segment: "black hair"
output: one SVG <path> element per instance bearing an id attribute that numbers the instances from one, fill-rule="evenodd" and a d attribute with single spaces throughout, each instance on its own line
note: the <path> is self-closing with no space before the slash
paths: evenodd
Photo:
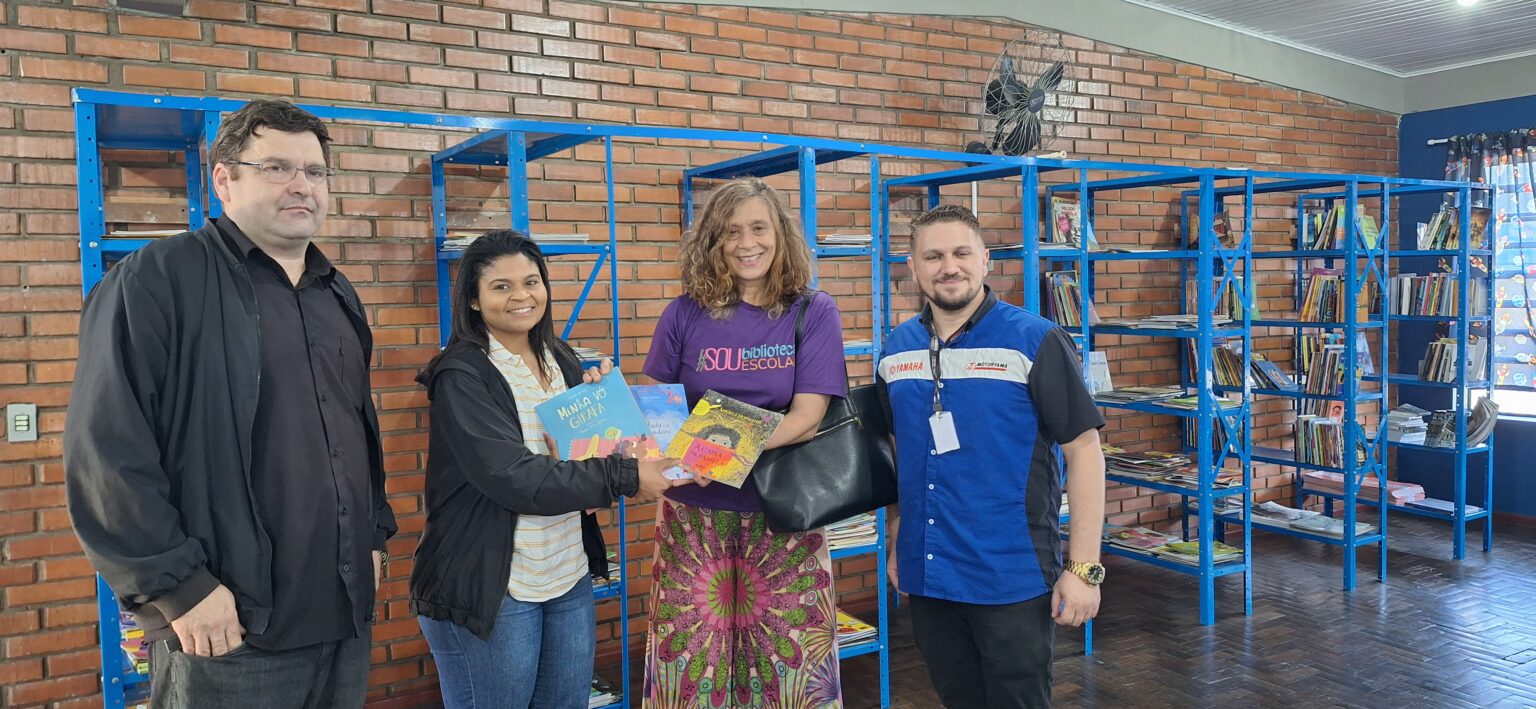
<path id="1" fill-rule="evenodd" d="M 478 296 L 480 281 L 487 267 L 499 258 L 522 254 L 536 266 L 546 292 L 545 311 L 539 321 L 528 333 L 529 343 L 535 357 L 535 364 L 547 379 L 559 373 L 544 371 L 545 359 L 551 352 L 561 352 L 561 342 L 555 333 L 552 313 L 551 288 L 547 263 L 540 247 L 523 233 L 515 230 L 494 230 L 476 238 L 464 251 L 451 292 L 451 333 L 445 349 L 432 359 L 417 377 L 417 382 L 427 385 L 443 357 L 457 345 L 474 345 L 483 350 L 489 350 L 489 333 L 482 314 L 471 306 Z"/>
<path id="2" fill-rule="evenodd" d="M 741 436 L 739 432 L 726 426 L 717 424 L 708 426 L 700 430 L 695 437 L 706 440 L 715 435 L 721 435 L 731 441 L 730 447 L 734 449 L 740 442 Z"/>
<path id="3" fill-rule="evenodd" d="M 329 148 L 331 139 L 324 123 L 313 114 L 286 101 L 278 100 L 254 100 L 222 119 L 213 145 L 209 152 L 209 168 L 222 163 L 226 164 L 236 161 L 258 129 L 264 127 L 287 133 L 311 132 L 316 136 L 322 148 L 323 159 L 329 165 Z"/>

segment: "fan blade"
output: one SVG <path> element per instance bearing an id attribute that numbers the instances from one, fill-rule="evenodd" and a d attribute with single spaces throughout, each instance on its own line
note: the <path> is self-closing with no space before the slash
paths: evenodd
<path id="1" fill-rule="evenodd" d="M 1024 147 L 1019 154 L 1027 153 L 1039 147 L 1041 136 L 1041 127 L 1038 118 L 1032 115 L 1030 119 L 1025 122 L 1026 128 L 1024 143 Z"/>
<path id="2" fill-rule="evenodd" d="M 1060 84 L 1064 77 L 1064 62 L 1057 61 L 1052 63 L 1040 77 L 1035 85 L 1035 89 L 1042 89 L 1048 91 L 1056 89 Z"/>
<path id="3" fill-rule="evenodd" d="M 1003 139 L 1003 153 L 1009 155 L 1020 155 L 1027 152 L 1027 139 L 1030 121 L 1025 120 L 1016 124 Z"/>
<path id="4" fill-rule="evenodd" d="M 984 110 L 990 115 L 1001 115 L 1007 107 L 1001 79 L 993 79 L 987 84 L 984 96 Z"/>
<path id="5" fill-rule="evenodd" d="M 997 123 L 993 137 L 987 152 L 996 152 L 999 148 L 1004 146 L 1005 135 L 1008 130 L 1008 125 L 1013 122 L 1011 119 L 1002 119 Z"/>

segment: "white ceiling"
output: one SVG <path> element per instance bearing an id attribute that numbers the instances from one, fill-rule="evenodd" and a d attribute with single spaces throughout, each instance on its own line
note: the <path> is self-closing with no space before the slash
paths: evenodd
<path id="1" fill-rule="evenodd" d="M 1463 7 L 1455 0 L 1125 0 L 1127 2 L 1238 31 L 1404 77 L 1536 54 L 1536 0 L 1482 0 L 1472 7 Z"/>

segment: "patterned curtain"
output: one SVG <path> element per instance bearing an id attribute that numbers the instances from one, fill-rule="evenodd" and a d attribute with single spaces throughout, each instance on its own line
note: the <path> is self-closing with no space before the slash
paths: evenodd
<path id="1" fill-rule="evenodd" d="M 1497 388 L 1527 391 L 1536 390 L 1536 194 L 1532 194 L 1536 172 L 1536 129 L 1471 135 L 1451 139 L 1447 153 L 1446 179 L 1492 184 L 1491 195 L 1481 190 L 1474 192 L 1474 205 L 1493 207 L 1493 270 L 1495 294 L 1494 331 L 1494 380 Z"/>

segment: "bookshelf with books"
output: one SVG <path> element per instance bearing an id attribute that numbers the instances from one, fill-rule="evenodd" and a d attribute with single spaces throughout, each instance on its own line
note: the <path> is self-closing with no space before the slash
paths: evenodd
<path id="1" fill-rule="evenodd" d="M 1110 388 L 1108 364 L 1115 360 L 1098 346 L 1101 339 L 1113 347 L 1130 337 L 1175 344 L 1187 340 L 1206 346 L 1217 333 L 1240 334 L 1249 309 L 1244 307 L 1237 322 L 1215 316 L 1221 294 L 1213 289 L 1191 299 L 1190 307 L 1160 315 L 1115 309 L 1120 318 L 1105 317 L 1095 305 L 1096 280 L 1106 274 L 1137 271 L 1139 263 L 1152 263 L 1169 278 L 1187 263 L 1192 268 L 1188 278 L 1211 282 L 1221 261 L 1236 264 L 1243 260 L 1243 248 L 1228 248 L 1209 226 L 1204 248 L 1186 241 L 1173 244 L 1129 243 L 1131 232 L 1096 230 L 1095 211 L 1101 199 L 1144 200 L 1143 191 L 1162 189 L 1172 196 L 1179 185 L 1194 185 L 1209 195 L 1219 181 L 1246 179 L 1243 172 L 1068 160 L 1029 159 L 1016 166 L 992 166 L 891 179 L 882 188 L 888 205 L 892 188 L 927 188 L 927 206 L 938 205 L 940 188 L 955 184 L 1006 180 L 1018 190 L 1019 200 L 1006 202 L 1016 213 L 978 215 L 985 225 L 1003 220 L 1018 227 L 989 248 L 993 261 L 1021 261 L 1020 293 L 1002 292 L 998 294 L 1057 322 L 1071 335 L 1081 357 L 1084 376 L 1105 409 L 1160 414 L 1195 422 L 1200 444 L 1192 454 L 1156 475 L 1107 473 L 1111 484 L 1130 485 L 1192 501 L 1196 529 L 1186 523 L 1176 541 L 1212 539 L 1213 545 L 1191 544 L 1183 553 L 1155 554 L 1105 543 L 1104 552 L 1197 577 L 1201 623 L 1215 622 L 1215 580 L 1233 574 L 1244 578 L 1244 613 L 1251 612 L 1251 570 L 1246 539 L 1232 557 L 1225 548 L 1215 548 L 1214 501 L 1223 498 L 1247 500 L 1244 422 L 1248 418 L 1245 398 L 1221 399 L 1209 384 Z M 900 263 L 905 254 L 889 254 L 888 263 Z M 1213 365 L 1207 356 L 1202 365 L 1207 373 Z M 1206 223 L 1215 222 L 1209 206 Z M 1178 448 L 1177 435 L 1167 447 Z"/>
<path id="2" fill-rule="evenodd" d="M 1250 374 L 1249 380 L 1291 384 L 1253 388 L 1254 395 L 1285 400 L 1292 415 L 1291 434 L 1253 445 L 1254 464 L 1278 466 L 1293 487 L 1297 519 L 1275 521 L 1256 506 L 1246 520 L 1230 512 L 1222 517 L 1227 523 L 1249 522 L 1265 532 L 1279 533 L 1342 547 L 1342 588 L 1356 588 L 1358 551 L 1369 544 L 1378 547 L 1378 579 L 1386 575 L 1386 521 L 1383 513 L 1374 522 L 1357 520 L 1359 506 L 1374 487 L 1367 483 L 1384 477 L 1386 368 L 1385 322 L 1379 307 L 1386 280 L 1388 246 L 1380 231 L 1390 226 L 1394 178 L 1351 175 L 1331 175 L 1300 179 L 1261 179 L 1250 194 L 1296 199 L 1291 243 L 1257 245 L 1251 256 L 1261 262 L 1278 259 L 1291 262 L 1290 267 L 1268 273 L 1290 272 L 1293 282 L 1289 301 L 1295 317 L 1268 315 L 1251 322 L 1271 342 L 1277 337 L 1290 342 L 1293 371 L 1287 373 L 1267 356 L 1265 371 Z M 1337 476 L 1337 493 L 1314 489 L 1307 482 L 1316 474 Z M 1307 496 L 1324 494 L 1323 514 L 1304 509 Z M 1335 519 L 1333 500 L 1341 502 L 1342 519 Z"/>
<path id="3" fill-rule="evenodd" d="M 1389 378 L 1397 404 L 1391 413 L 1388 445 L 1393 451 L 1393 469 L 1401 477 L 1411 467 L 1409 475 L 1434 488 L 1450 487 L 1451 500 L 1425 499 L 1388 502 L 1389 510 L 1450 522 L 1452 529 L 1452 556 L 1458 560 L 1465 558 L 1468 524 L 1482 521 L 1482 550 L 1492 550 L 1493 464 L 1492 432 L 1499 412 L 1490 395 L 1494 384 L 1493 318 L 1495 296 L 1488 266 L 1493 259 L 1488 189 L 1481 185 L 1463 185 L 1440 193 L 1441 205 L 1426 224 L 1403 224 L 1399 236 L 1405 248 L 1393 250 L 1392 292 L 1387 319 L 1400 356 Z"/>

